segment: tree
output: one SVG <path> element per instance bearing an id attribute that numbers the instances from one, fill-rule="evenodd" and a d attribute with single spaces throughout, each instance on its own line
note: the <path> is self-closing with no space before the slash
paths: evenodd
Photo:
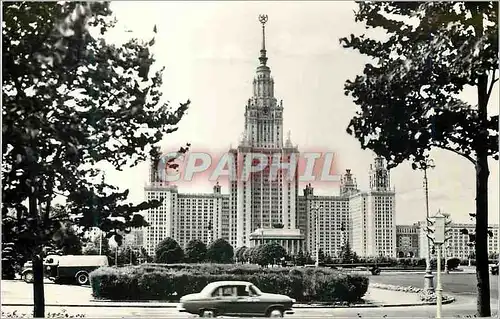
<path id="1" fill-rule="evenodd" d="M 52 238 L 52 242 L 54 242 L 50 245 L 58 254 L 67 255 L 82 255 L 82 252 L 85 241 L 83 237 L 83 233 L 78 227 L 78 226 L 71 222 L 63 222 L 58 230 L 54 234 Z"/>
<path id="2" fill-rule="evenodd" d="M 99 247 L 98 247 L 93 243 L 87 243 L 82 249 L 82 254 L 85 255 L 99 255 Z"/>
<path id="3" fill-rule="evenodd" d="M 170 264 L 179 263 L 183 261 L 184 257 L 184 253 L 182 249 L 178 243 L 173 238 L 167 237 L 159 243 L 157 247 L 155 252 L 156 256 L 155 261 L 158 263 L 163 263 Z"/>
<path id="4" fill-rule="evenodd" d="M 254 253 L 257 248 L 257 246 L 253 246 L 255 247 L 250 247 L 245 250 L 242 254 L 242 258 L 246 260 L 251 263 L 255 263 L 254 257 Z"/>
<path id="5" fill-rule="evenodd" d="M 137 265 L 138 263 L 138 257 L 136 251 L 133 250 L 132 247 L 128 246 L 126 247 L 122 247 L 118 249 L 117 264 L 118 265 L 128 265 L 132 264 L 133 265 Z"/>
<path id="6" fill-rule="evenodd" d="M 366 2 L 360 4 L 355 16 L 356 21 L 365 23 L 367 28 L 383 28 L 388 36 L 383 40 L 353 35 L 340 39 L 344 47 L 354 49 L 370 57 L 372 61 L 365 65 L 363 75 L 357 76 L 355 80 L 346 82 L 345 91 L 361 109 L 350 122 L 347 131 L 359 140 L 363 149 L 370 149 L 387 159 L 389 169 L 407 160 L 411 161 L 414 169 L 423 169 L 430 150 L 435 147 L 453 152 L 468 160 L 476 170 L 476 241 L 478 296 L 478 316 L 491 316 L 487 250 L 489 156 L 498 161 L 498 115 L 489 116 L 487 110 L 488 102 L 495 84 L 498 80 L 498 5 L 494 2 Z M 478 105 L 471 105 L 458 98 L 458 94 L 468 87 L 476 88 Z"/>
<path id="7" fill-rule="evenodd" d="M 273 242 L 269 243 L 264 245 L 264 254 L 267 255 L 269 261 L 270 261 L 271 265 L 274 265 L 279 264 L 282 259 L 286 257 L 286 251 L 284 247 L 277 243 Z"/>
<path id="8" fill-rule="evenodd" d="M 306 258 L 303 251 L 301 249 L 294 257 L 294 262 L 296 266 L 304 266 L 306 263 Z"/>
<path id="9" fill-rule="evenodd" d="M 196 239 L 192 239 L 194 240 L 189 241 L 187 245 L 185 250 L 185 254 L 186 262 L 191 263 L 200 263 L 206 260 L 207 248 L 205 244 L 200 240 Z"/>
<path id="10" fill-rule="evenodd" d="M 310 252 L 308 251 L 307 251 L 304 256 L 305 256 L 305 264 L 309 265 L 314 263 L 314 261 L 312 257 Z"/>
<path id="11" fill-rule="evenodd" d="M 318 254 L 319 263 L 322 264 L 325 262 L 325 255 L 323 250 L 321 249 L 319 249 Z"/>
<path id="12" fill-rule="evenodd" d="M 329 255 L 327 255 L 324 260 L 324 264 L 333 264 L 334 262 L 333 258 Z"/>
<path id="13" fill-rule="evenodd" d="M 244 263 L 248 261 L 248 257 L 247 257 L 246 253 L 248 249 L 246 246 L 242 246 L 237 249 L 235 253 L 236 260 L 239 262 Z"/>
<path id="14" fill-rule="evenodd" d="M 280 264 L 282 258 L 286 257 L 286 250 L 282 246 L 277 243 L 272 242 L 257 246 L 252 252 L 253 256 L 253 262 L 261 266 L 264 266 Z"/>
<path id="15" fill-rule="evenodd" d="M 233 262 L 234 253 L 233 248 L 225 239 L 219 238 L 210 244 L 207 252 L 207 256 L 208 260 L 214 263 L 229 263 Z"/>
<path id="16" fill-rule="evenodd" d="M 358 257 L 356 253 L 351 249 L 349 242 L 346 242 L 341 248 L 340 254 L 339 255 L 339 259 L 340 257 L 342 263 L 347 263 L 347 264 L 351 263 L 355 263 L 358 261 Z"/>
<path id="17" fill-rule="evenodd" d="M 97 164 L 107 163 L 119 170 L 126 166 L 134 166 L 150 157 L 157 158 L 158 149 L 154 146 L 167 134 L 175 131 L 190 101 L 173 110 L 161 100 L 162 70 L 150 73 L 154 68 L 154 58 L 150 51 L 155 39 L 148 42 L 135 39 L 117 45 L 108 43 L 105 38 L 107 30 L 114 27 L 108 3 L 46 2 L 11 2 L 3 4 L 3 34 L 2 95 L 3 104 L 2 129 L 2 223 L 14 226 L 7 242 L 22 243 L 33 262 L 34 280 L 34 317 L 44 317 L 43 248 L 61 225 L 61 221 L 51 218 L 52 201 L 57 197 L 65 198 L 67 207 L 75 224 L 84 228 L 98 227 L 119 242 L 123 239 L 117 232 L 148 225 L 138 212 L 161 205 L 159 200 L 146 202 L 136 205 L 127 203 L 128 190 L 120 191 L 116 186 L 106 183 Z"/>
<path id="18" fill-rule="evenodd" d="M 153 258 L 150 256 L 149 255 L 144 247 L 141 247 L 140 251 L 140 255 L 141 261 L 148 263 L 153 261 Z"/>

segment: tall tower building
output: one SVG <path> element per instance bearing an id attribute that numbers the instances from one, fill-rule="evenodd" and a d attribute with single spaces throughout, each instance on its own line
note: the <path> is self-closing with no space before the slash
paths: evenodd
<path id="1" fill-rule="evenodd" d="M 236 181 L 232 182 L 230 197 L 230 243 L 235 247 L 250 246 L 250 234 L 258 228 L 271 228 L 276 224 L 282 224 L 285 229 L 295 229 L 298 191 L 298 178 L 292 166 L 297 167 L 298 155 L 298 148 L 293 145 L 289 134 L 284 144 L 283 141 L 283 101 L 278 102 L 274 94 L 274 80 L 271 75 L 271 71 L 267 63 L 268 59 L 267 55 L 265 33 L 265 25 L 268 19 L 266 15 L 262 15 L 258 17 L 262 25 L 262 44 L 259 59 L 259 63 L 253 83 L 253 94 L 245 106 L 245 123 L 244 132 L 237 148 L 231 150 L 235 158 L 236 171 L 244 173 Z M 250 178 L 244 178 L 247 167 L 246 163 L 253 160 L 253 154 L 265 154 L 270 161 L 290 164 L 284 164 L 271 175 L 271 164 L 260 172 L 251 174 Z M 237 166 L 245 164 L 245 168 Z"/>
<path id="2" fill-rule="evenodd" d="M 367 254 L 373 256 L 387 256 L 396 257 L 396 249 L 397 245 L 396 238 L 395 207 L 395 192 L 390 183 L 390 173 L 386 166 L 385 160 L 381 157 L 377 156 L 373 165 L 370 165 L 370 186 L 367 198 L 367 217 L 366 232 L 368 239 Z"/>

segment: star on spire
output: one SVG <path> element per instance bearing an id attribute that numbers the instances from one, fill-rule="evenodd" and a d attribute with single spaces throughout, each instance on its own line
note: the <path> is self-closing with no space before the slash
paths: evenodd
<path id="1" fill-rule="evenodd" d="M 260 51 L 260 55 L 259 59 L 261 63 L 261 65 L 266 65 L 268 59 L 266 55 L 265 40 L 265 24 L 266 24 L 268 20 L 268 16 L 266 15 L 259 15 L 259 21 L 262 25 L 262 47 Z"/>

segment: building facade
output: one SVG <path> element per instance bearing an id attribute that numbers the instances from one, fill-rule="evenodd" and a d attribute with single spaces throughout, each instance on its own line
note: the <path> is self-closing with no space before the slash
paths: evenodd
<path id="1" fill-rule="evenodd" d="M 296 255 L 300 251 L 305 251 L 304 243 L 305 235 L 298 229 L 289 229 L 272 228 L 268 229 L 258 229 L 250 234 L 250 247 L 253 247 L 269 243 L 277 243 L 283 247 L 289 255 Z"/>
<path id="2" fill-rule="evenodd" d="M 150 173 L 150 182 L 144 187 L 147 200 L 162 199 L 162 206 L 148 211 L 145 217 L 150 224 L 144 231 L 144 242 L 147 252 L 151 255 L 160 241 L 167 237 L 173 237 L 183 248 L 191 239 L 199 239 L 207 243 L 216 238 L 226 238 L 235 249 L 244 246 L 248 247 L 274 236 L 276 232 L 291 237 L 286 240 L 287 250 L 294 251 L 299 248 L 314 254 L 318 246 L 326 255 L 337 257 L 343 244 L 348 243 L 360 256 L 396 256 L 395 194 L 390 185 L 390 176 L 383 159 L 378 156 L 370 170 L 370 189 L 365 192 L 360 191 L 349 168 L 342 177 L 339 195 L 325 196 L 315 196 L 313 186 L 307 185 L 300 197 L 297 171 L 299 150 L 292 142 L 289 133 L 284 140 L 283 131 L 284 102 L 275 98 L 274 81 L 268 64 L 264 29 L 267 18 L 262 17 L 262 44 L 257 68 L 253 83 L 253 93 L 246 103 L 244 112 L 245 124 L 242 136 L 237 147 L 229 150 L 234 167 L 229 171 L 239 176 L 232 176 L 228 195 L 222 194 L 219 185 L 214 186 L 213 194 L 189 194 L 179 193 L 177 187 L 160 181 L 155 166 Z M 272 163 L 279 163 L 280 169 L 273 170 L 272 164 L 256 173 L 250 172 L 248 164 L 256 160 L 255 154 L 262 154 Z M 271 237 L 263 239 L 258 236 L 264 233 Z M 298 237 L 303 239 L 297 247 Z"/>
<path id="3" fill-rule="evenodd" d="M 418 223 L 411 225 L 397 225 L 396 228 L 397 258 L 416 258 L 420 256 L 419 245 L 419 230 L 420 228 Z"/>
<path id="4" fill-rule="evenodd" d="M 454 258 L 467 259 L 475 252 L 475 247 L 469 245 L 469 236 L 461 233 L 461 229 L 466 229 L 471 233 L 475 233 L 475 224 L 457 223 L 450 223 L 450 230 L 448 234 L 450 238 L 444 245 L 444 253 L 449 258 Z M 492 237 L 488 236 L 488 250 L 489 254 L 498 253 L 499 251 L 499 224 L 490 224 L 489 228 L 493 235 Z M 426 222 L 419 222 L 418 226 L 420 254 L 420 258 L 424 258 L 427 251 L 428 243 L 427 234 L 425 230 L 426 228 Z"/>
<path id="5" fill-rule="evenodd" d="M 150 226 L 144 228 L 143 233 L 144 246 L 149 256 L 154 256 L 156 247 L 165 238 L 170 237 L 176 240 L 182 248 L 185 248 L 188 242 L 193 239 L 198 239 L 208 244 L 215 239 L 224 237 L 227 232 L 227 228 L 223 232 L 223 227 L 227 227 L 227 223 L 224 223 L 223 218 L 228 215 L 228 204 L 229 196 L 221 193 L 221 186 L 217 184 L 213 188 L 213 193 L 201 194 L 189 194 L 179 193 L 177 186 L 155 181 L 148 184 L 145 188 L 145 193 L 147 200 L 162 199 L 162 205 L 157 208 L 147 210 L 145 217 Z"/>
<path id="6" fill-rule="evenodd" d="M 340 191 L 339 196 L 315 196 L 313 187 L 309 185 L 305 188 L 303 198 L 299 198 L 298 224 L 306 235 L 306 246 L 308 251 L 315 253 L 318 246 L 327 256 L 338 257 L 343 245 L 348 242 L 352 249 L 360 256 L 381 256 L 396 257 L 395 195 L 395 191 L 390 186 L 390 175 L 382 158 L 377 157 L 374 164 L 370 168 L 370 187 L 368 191 L 359 190 L 355 179 L 348 168 L 341 178 Z"/>

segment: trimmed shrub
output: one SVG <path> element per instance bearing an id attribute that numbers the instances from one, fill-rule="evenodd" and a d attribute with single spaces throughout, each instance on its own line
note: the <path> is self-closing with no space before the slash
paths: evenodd
<path id="1" fill-rule="evenodd" d="M 146 265 L 117 268 L 104 267 L 96 270 L 90 274 L 93 296 L 100 299 L 123 300 L 163 300 L 176 301 L 183 295 L 200 292 L 208 283 L 216 281 L 233 280 L 249 281 L 265 292 L 283 294 L 290 296 L 300 302 L 316 301 L 321 302 L 353 302 L 362 298 L 368 289 L 368 277 L 355 274 L 348 274 L 326 268 L 262 268 L 252 265 L 190 264 L 169 265 L 147 264 Z"/>

